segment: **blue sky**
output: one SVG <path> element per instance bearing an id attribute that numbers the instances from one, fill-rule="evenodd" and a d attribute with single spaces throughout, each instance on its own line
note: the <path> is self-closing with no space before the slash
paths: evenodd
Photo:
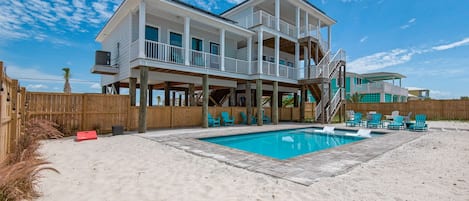
<path id="1" fill-rule="evenodd" d="M 400 72 L 408 77 L 402 81 L 404 86 L 426 88 L 430 89 L 431 98 L 458 98 L 462 96 L 469 96 L 469 18 L 469 1 L 445 0 L 378 0 L 374 1 L 360 0 L 311 0 L 309 1 L 338 21 L 332 28 L 333 49 L 343 48 L 347 51 L 348 70 L 361 73 L 383 71 Z M 89 72 L 94 60 L 94 51 L 100 49 L 100 45 L 94 41 L 96 35 L 122 0 L 1 0 L 0 5 L 0 60 L 4 61 L 9 76 L 20 80 L 21 85 L 32 91 L 54 91 L 59 92 L 63 90 L 62 67 L 71 67 L 72 77 L 71 83 L 73 92 L 100 93 L 99 76 Z M 218 13 L 242 1 L 238 0 L 221 1 L 217 0 L 186 0 L 190 3 L 204 9 Z"/>

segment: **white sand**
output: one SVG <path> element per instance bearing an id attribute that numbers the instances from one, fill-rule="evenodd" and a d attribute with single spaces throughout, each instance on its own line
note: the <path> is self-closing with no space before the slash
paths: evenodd
<path id="1" fill-rule="evenodd" d="M 44 142 L 41 152 L 62 174 L 44 172 L 40 187 L 44 195 L 39 200 L 172 200 L 465 200 L 469 200 L 469 132 L 453 131 L 446 132 L 436 131 L 426 135 L 359 166 L 347 173 L 333 178 L 321 178 L 320 181 L 309 186 L 305 186 L 227 165 L 214 160 L 197 156 L 136 136 L 103 137 L 96 141 L 89 141 L 77 143 L 69 139 Z"/>

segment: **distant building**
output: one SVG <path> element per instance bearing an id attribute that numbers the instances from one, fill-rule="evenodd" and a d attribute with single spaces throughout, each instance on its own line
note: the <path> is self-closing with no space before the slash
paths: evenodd
<path id="1" fill-rule="evenodd" d="M 430 90 L 428 89 L 413 87 L 407 87 L 409 95 L 408 96 L 408 100 L 422 100 L 429 99 L 430 97 Z"/>

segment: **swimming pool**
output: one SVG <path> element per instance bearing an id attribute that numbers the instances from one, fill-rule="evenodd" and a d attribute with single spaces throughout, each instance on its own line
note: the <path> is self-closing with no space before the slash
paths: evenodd
<path id="1" fill-rule="evenodd" d="M 206 138 L 198 139 L 208 142 L 230 147 L 233 148 L 270 157 L 281 160 L 292 158 L 301 155 L 313 152 L 331 148 L 362 140 L 367 138 L 350 136 L 346 136 L 343 134 L 353 131 L 339 130 L 335 130 L 333 134 L 314 132 L 314 128 L 308 128 L 306 129 L 301 129 L 277 131 L 257 133 L 228 136 Z M 379 136 L 379 133 L 372 133 L 372 136 Z"/>

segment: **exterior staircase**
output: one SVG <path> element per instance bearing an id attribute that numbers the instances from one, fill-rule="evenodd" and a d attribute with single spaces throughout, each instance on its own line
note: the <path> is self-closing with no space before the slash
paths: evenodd
<path id="1" fill-rule="evenodd" d="M 305 73 L 306 74 L 305 79 L 300 81 L 300 83 L 304 84 L 316 100 L 316 104 L 314 120 L 321 123 L 330 123 L 332 119 L 344 105 L 345 101 L 345 77 L 346 57 L 345 52 L 341 49 L 332 55 L 330 51 L 324 51 L 328 48 L 324 48 L 320 41 L 311 39 L 311 37 L 300 39 L 303 45 L 313 49 L 309 52 L 315 56 L 306 54 L 305 55 L 306 60 L 314 60 L 318 65 L 309 65 L 309 67 Z M 332 87 L 331 84 L 332 79 L 336 81 L 338 87 Z"/>

